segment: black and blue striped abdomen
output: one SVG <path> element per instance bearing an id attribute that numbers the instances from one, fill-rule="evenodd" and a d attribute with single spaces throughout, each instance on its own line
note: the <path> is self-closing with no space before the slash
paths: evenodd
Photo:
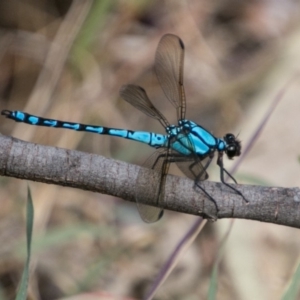
<path id="1" fill-rule="evenodd" d="M 167 137 L 164 135 L 150 132 L 140 131 L 135 131 L 123 129 L 111 128 L 100 126 L 96 126 L 77 123 L 70 122 L 66 122 L 52 119 L 48 119 L 36 116 L 19 111 L 13 111 L 5 110 L 1 112 L 3 116 L 4 115 L 8 118 L 12 119 L 17 122 L 26 123 L 32 125 L 59 128 L 69 129 L 77 131 L 81 131 L 100 134 L 103 135 L 109 135 L 123 138 L 147 144 L 150 146 L 157 148 L 161 147 L 165 147 L 167 143 Z"/>

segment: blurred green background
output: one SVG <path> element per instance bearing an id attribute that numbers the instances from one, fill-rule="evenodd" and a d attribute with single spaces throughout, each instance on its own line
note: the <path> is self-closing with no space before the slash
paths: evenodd
<path id="1" fill-rule="evenodd" d="M 102 125 L 112 127 L 163 132 L 159 125 L 121 100 L 117 92 L 124 83 L 137 83 L 146 88 L 151 98 L 171 123 L 176 121 L 176 113 L 164 98 L 162 92 L 155 82 L 152 68 L 158 40 L 166 33 L 174 33 L 181 37 L 185 45 L 185 84 L 187 100 L 187 117 L 207 128 L 220 137 L 229 131 L 238 134 L 243 143 L 247 141 L 276 96 L 289 80 L 294 79 L 270 121 L 236 175 L 239 182 L 265 184 L 277 186 L 300 186 L 300 168 L 297 159 L 300 152 L 300 89 L 298 73 L 300 66 L 300 1 L 220 1 L 156 1 L 134 0 L 124 1 L 89 1 L 10 0 L 0 2 L 0 83 L 1 109 L 22 110 L 48 118 Z M 167 211 L 163 220 L 151 226 L 140 221 L 135 205 L 109 196 L 62 187 L 30 182 L 35 209 L 35 219 L 32 278 L 29 290 L 30 299 L 55 299 L 77 295 L 71 299 L 141 299 L 163 264 L 194 221 L 195 217 Z M 228 241 L 218 277 L 218 299 L 279 299 L 297 264 L 300 247 L 300 233 L 296 229 L 250 221 L 236 220 Z M 1 178 L 0 219 L 0 298 L 12 299 L 19 281 L 25 258 L 25 219 L 26 182 L 11 178 Z M 220 240 L 229 225 L 229 220 L 220 220 L 206 226 L 159 292 L 157 299 L 205 299 Z M 36 143 L 90 152 L 140 165 L 153 152 L 150 147 L 118 138 L 17 124 L 0 117 L 1 133 Z M 209 171 L 211 179 L 218 181 L 218 169 L 212 166 Z M 230 168 L 230 163 L 225 160 L 225 165 Z"/>

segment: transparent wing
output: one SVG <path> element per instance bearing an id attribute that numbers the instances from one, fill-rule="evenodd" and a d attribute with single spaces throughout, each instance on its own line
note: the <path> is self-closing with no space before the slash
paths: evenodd
<path id="1" fill-rule="evenodd" d="M 168 151 L 165 149 L 157 150 L 157 151 L 147 159 L 142 168 L 139 172 L 136 184 L 136 201 L 139 213 L 141 217 L 144 221 L 148 223 L 152 223 L 158 221 L 163 215 L 163 209 L 158 206 L 162 206 L 162 202 L 164 197 L 166 176 L 169 168 L 168 155 Z M 150 193 L 154 195 L 155 202 L 158 207 L 150 206 L 142 203 L 143 195 L 145 195 L 145 191 Z M 149 176 L 145 176 L 145 172 L 148 172 L 145 168 L 151 169 L 155 171 L 150 181 L 149 180 Z"/>
<path id="2" fill-rule="evenodd" d="M 155 57 L 155 72 L 161 87 L 164 93 L 173 106 L 177 109 L 177 115 L 178 119 L 184 119 L 186 106 L 185 101 L 185 95 L 183 83 L 184 50 L 184 45 L 182 41 L 178 36 L 171 34 L 165 34 L 161 39 L 158 45 Z"/>
<path id="3" fill-rule="evenodd" d="M 120 95 L 125 101 L 129 103 L 137 109 L 141 111 L 147 115 L 148 116 L 158 120 L 164 127 L 168 126 L 169 124 L 165 117 L 158 111 L 149 98 L 146 92 L 142 87 L 136 85 L 128 84 L 130 85 L 125 85 L 121 87 L 120 91 Z"/>
<path id="4" fill-rule="evenodd" d="M 195 159 L 193 157 L 192 159 L 183 161 L 176 162 L 176 164 L 181 171 L 189 178 L 193 180 L 202 181 L 206 180 L 209 177 L 205 169 L 200 161 L 195 161 Z"/>

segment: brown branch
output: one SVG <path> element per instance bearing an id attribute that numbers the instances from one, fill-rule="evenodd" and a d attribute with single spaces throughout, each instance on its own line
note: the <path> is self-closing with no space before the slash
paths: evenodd
<path id="1" fill-rule="evenodd" d="M 134 202 L 136 178 L 140 167 L 100 156 L 77 151 L 39 145 L 0 135 L 0 175 L 59 185 L 72 187 L 115 196 Z M 236 218 L 256 220 L 300 228 L 300 212 L 299 208 L 300 198 L 300 188 L 286 188 L 240 185 L 236 186 L 250 202 L 247 206 L 238 194 L 233 193 L 221 183 L 206 181 L 201 183 L 217 202 L 219 209 L 218 218 Z M 171 175 L 167 177 L 164 209 L 202 216 L 215 215 L 216 211 L 215 205 L 200 192 L 193 189 L 193 180 Z M 143 189 L 143 197 L 146 204 L 153 205 L 153 198 L 150 184 Z M 146 182 L 151 182 L 152 170 L 144 174 L 149 177 Z"/>

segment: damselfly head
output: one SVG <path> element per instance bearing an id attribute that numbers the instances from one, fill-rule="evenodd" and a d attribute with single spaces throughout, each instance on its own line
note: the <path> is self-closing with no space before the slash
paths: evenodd
<path id="1" fill-rule="evenodd" d="M 229 133 L 224 136 L 224 140 L 226 143 L 226 147 L 225 152 L 227 156 L 229 159 L 233 159 L 233 157 L 238 156 L 241 154 L 241 143 L 233 134 Z"/>

